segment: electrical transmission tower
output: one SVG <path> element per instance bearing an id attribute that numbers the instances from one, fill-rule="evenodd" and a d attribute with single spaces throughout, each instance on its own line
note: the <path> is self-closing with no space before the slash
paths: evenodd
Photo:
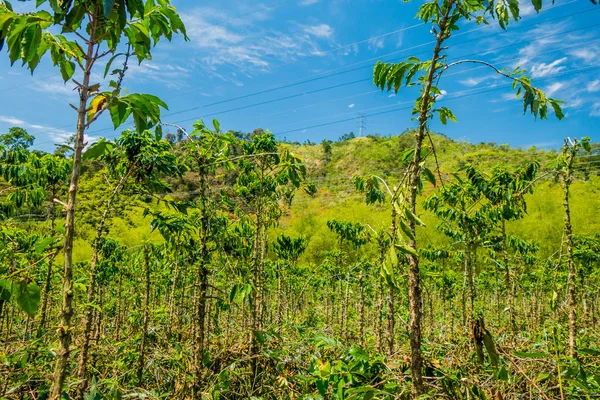
<path id="1" fill-rule="evenodd" d="M 366 117 L 363 115 L 359 115 L 359 137 L 363 137 L 365 136 L 366 128 Z"/>

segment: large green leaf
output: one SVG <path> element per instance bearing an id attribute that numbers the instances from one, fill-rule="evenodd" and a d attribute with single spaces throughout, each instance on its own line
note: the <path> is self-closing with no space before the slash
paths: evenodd
<path id="1" fill-rule="evenodd" d="M 415 249 L 407 245 L 401 244 L 397 244 L 395 245 L 396 249 L 405 254 L 410 254 L 416 256 L 418 255 Z"/>
<path id="2" fill-rule="evenodd" d="M 107 17 L 108 17 L 111 11 L 114 4 L 115 0 L 104 0 L 104 16 Z"/>
<path id="3" fill-rule="evenodd" d="M 39 241 L 35 244 L 35 249 L 36 253 L 40 254 L 44 252 L 49 245 L 53 242 L 54 238 L 52 237 L 48 237 Z"/>
<path id="4" fill-rule="evenodd" d="M 113 147 L 112 143 L 106 140 L 102 139 L 102 140 L 92 144 L 88 149 L 82 156 L 83 160 L 91 160 L 96 159 L 103 155 L 107 151 Z"/>
<path id="5" fill-rule="evenodd" d="M 13 293 L 20 308 L 31 317 L 35 316 L 39 306 L 40 302 L 40 289 L 38 285 L 34 282 L 27 284 L 24 280 L 14 285 Z"/>
<path id="6" fill-rule="evenodd" d="M 408 237 L 413 240 L 415 240 L 415 236 L 411 229 L 410 228 L 403 220 L 400 220 L 400 225 L 402 230 L 406 235 Z"/>
<path id="7" fill-rule="evenodd" d="M 9 301 L 11 297 L 11 290 L 12 282 L 6 279 L 0 279 L 0 300 L 7 301 Z"/>

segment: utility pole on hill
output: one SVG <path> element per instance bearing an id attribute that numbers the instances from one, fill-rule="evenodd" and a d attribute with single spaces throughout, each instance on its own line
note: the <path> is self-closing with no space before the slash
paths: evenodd
<path id="1" fill-rule="evenodd" d="M 359 137 L 364 137 L 366 130 L 366 118 L 363 114 L 359 115 Z"/>

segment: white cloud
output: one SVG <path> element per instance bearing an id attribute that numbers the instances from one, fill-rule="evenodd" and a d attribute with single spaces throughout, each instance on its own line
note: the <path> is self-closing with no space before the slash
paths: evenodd
<path id="1" fill-rule="evenodd" d="M 403 45 L 404 41 L 404 31 L 402 31 L 398 33 L 397 38 L 396 44 L 396 48 L 400 48 Z"/>
<path id="2" fill-rule="evenodd" d="M 562 108 L 565 109 L 575 109 L 582 108 L 580 107 L 584 104 L 582 100 L 578 98 L 571 98 L 573 99 L 563 100 L 566 101 L 566 104 L 562 105 Z"/>
<path id="3" fill-rule="evenodd" d="M 564 87 L 564 84 L 559 82 L 554 82 L 556 83 L 552 83 L 550 86 L 549 85 L 545 91 L 546 95 L 550 97 L 551 96 L 552 96 L 562 88 Z"/>
<path id="4" fill-rule="evenodd" d="M 396 93 L 391 93 L 391 94 L 387 96 L 390 98 L 397 96 L 396 95 Z"/>
<path id="5" fill-rule="evenodd" d="M 375 51 L 383 48 L 385 44 L 385 41 L 383 37 L 379 37 L 377 38 L 373 38 L 369 40 L 368 41 L 368 49 L 371 50 L 375 50 Z"/>
<path id="6" fill-rule="evenodd" d="M 476 77 L 478 78 L 473 77 L 469 77 L 469 78 L 462 80 L 461 80 L 458 82 L 465 86 L 472 87 L 476 86 L 487 79 L 487 77 Z"/>
<path id="7" fill-rule="evenodd" d="M 590 116 L 595 117 L 600 117 L 600 101 L 598 101 L 593 104 L 590 114 Z"/>
<path id="8" fill-rule="evenodd" d="M 536 14 L 535 8 L 533 6 L 530 1 L 524 0 L 526 1 L 519 1 L 519 13 L 521 17 L 526 17 L 531 15 Z"/>
<path id="9" fill-rule="evenodd" d="M 570 28 L 567 22 L 562 21 L 557 23 L 549 25 L 539 26 L 528 31 L 524 34 L 528 37 L 538 38 L 529 44 L 519 49 L 519 59 L 515 62 L 512 63 L 513 68 L 519 66 L 523 68 L 529 68 L 529 64 L 533 61 L 539 58 L 541 54 L 554 47 L 564 39 L 557 35 L 548 37 L 548 32 L 559 32 Z M 515 46 L 518 46 L 521 40 L 523 35 L 519 35 L 511 39 L 516 41 Z"/>
<path id="10" fill-rule="evenodd" d="M 572 56 L 583 60 L 588 63 L 597 60 L 600 55 L 600 46 L 586 46 L 569 51 L 568 54 Z"/>
<path id="11" fill-rule="evenodd" d="M 600 91 L 600 80 L 594 80 L 587 85 L 587 91 L 590 92 L 595 92 Z"/>
<path id="12" fill-rule="evenodd" d="M 321 38 L 326 38 L 324 39 L 330 38 L 333 36 L 334 30 L 330 25 L 326 24 L 318 24 L 320 25 L 307 26 L 303 26 L 305 32 L 316 37 Z"/>
<path id="13" fill-rule="evenodd" d="M 0 122 L 4 122 L 10 124 L 17 125 L 21 125 L 25 124 L 25 121 L 13 117 L 5 116 L 0 116 Z"/>
<path id="14" fill-rule="evenodd" d="M 73 96 L 74 92 L 75 85 L 71 83 L 64 83 L 61 79 L 57 78 L 43 81 L 36 82 L 36 84 L 31 86 L 32 89 L 38 91 L 48 93 L 53 96 L 63 99 L 67 96 Z"/>
<path id="15" fill-rule="evenodd" d="M 349 103 L 348 108 L 354 108 L 355 106 L 355 104 L 350 104 Z"/>
<path id="16" fill-rule="evenodd" d="M 226 65 L 234 67 L 237 72 L 247 76 L 256 71 L 266 71 L 274 65 L 279 65 L 294 61 L 300 57 L 312 55 L 324 55 L 319 45 L 321 40 L 327 40 L 328 44 L 332 45 L 334 31 L 332 27 L 326 24 L 308 25 L 302 25 L 295 23 L 288 24 L 289 32 L 283 32 L 272 29 L 268 24 L 262 23 L 267 16 L 256 17 L 252 14 L 245 23 L 244 27 L 228 23 L 227 27 L 223 24 L 221 13 L 209 8 L 197 8 L 182 16 L 192 43 L 198 50 L 199 55 L 195 62 L 197 66 L 208 72 L 211 76 L 230 81 L 234 80 L 239 83 L 239 79 L 234 79 L 220 67 Z"/>
<path id="17" fill-rule="evenodd" d="M 357 55 L 359 52 L 359 45 L 355 43 L 353 44 L 348 46 L 344 46 L 340 51 L 339 54 L 343 56 L 346 56 L 352 54 Z"/>
<path id="18" fill-rule="evenodd" d="M 531 72 L 532 77 L 536 78 L 543 77 L 550 75 L 553 75 L 567 68 L 566 66 L 562 65 L 567 59 L 567 57 L 563 57 L 552 62 L 548 64 L 544 63 L 541 63 L 532 67 Z"/>
<path id="19" fill-rule="evenodd" d="M 441 99 L 445 96 L 447 95 L 447 91 L 445 90 L 440 90 L 440 94 L 436 96 L 436 100 L 440 100 Z"/>
<path id="20" fill-rule="evenodd" d="M 129 67 L 130 73 L 129 71 L 128 77 L 138 82 L 145 83 L 160 83 L 169 88 L 176 89 L 190 86 L 186 81 L 191 75 L 191 70 L 177 65 L 169 64 L 160 64 L 153 61 L 151 62 L 146 62 L 140 65 L 135 64 Z"/>
<path id="21" fill-rule="evenodd" d="M 32 130 L 41 131 L 49 136 L 50 138 L 58 143 L 63 143 L 72 136 L 74 132 L 64 130 L 32 123 L 10 116 L 4 116 L 0 115 L 0 122 L 3 122 L 14 125 L 17 125 L 23 128 Z M 98 139 L 94 137 L 86 136 L 86 141 L 91 142 Z"/>
<path id="22" fill-rule="evenodd" d="M 502 99 L 506 101 L 510 101 L 521 100 L 521 98 L 517 97 L 516 94 L 512 93 L 505 93 L 502 95 Z"/>
<path id="23" fill-rule="evenodd" d="M 573 19 L 563 19 L 558 22 L 547 24 L 539 25 L 523 33 L 514 33 L 508 32 L 503 44 L 496 40 L 488 44 L 492 47 L 509 45 L 519 49 L 516 55 L 504 52 L 493 61 L 500 66 L 519 67 L 528 70 L 529 76 L 536 78 L 547 78 L 586 66 L 595 66 L 600 55 L 600 44 L 595 43 L 596 36 L 590 30 L 576 34 L 567 32 L 575 27 Z M 566 102 L 563 107 L 573 114 L 577 112 L 596 114 L 600 113 L 600 109 L 594 108 L 593 104 L 599 100 L 597 95 L 600 91 L 600 80 L 583 71 L 576 71 L 571 78 L 563 79 L 559 82 L 548 82 L 544 83 L 547 95 L 557 98 Z M 518 100 L 514 95 L 509 93 L 499 96 L 489 102 Z M 523 37 L 538 38 L 522 46 Z M 466 79 L 460 83 L 467 84 L 476 82 Z M 525 9 L 525 13 L 531 13 L 531 10 Z"/>
<path id="24" fill-rule="evenodd" d="M 315 4 L 319 2 L 321 0 L 303 0 L 298 3 L 302 6 L 307 6 Z"/>

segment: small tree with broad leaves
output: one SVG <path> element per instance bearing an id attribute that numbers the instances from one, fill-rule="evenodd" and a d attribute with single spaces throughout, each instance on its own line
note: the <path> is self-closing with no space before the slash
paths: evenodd
<path id="1" fill-rule="evenodd" d="M 71 80 L 77 87 L 79 100 L 78 105 L 70 105 L 77 113 L 77 123 L 73 159 L 73 166 L 66 210 L 64 257 L 63 298 L 61 323 L 57 330 L 59 337 L 59 347 L 50 396 L 51 400 L 60 399 L 71 350 L 71 321 L 73 314 L 73 281 L 72 260 L 75 217 L 75 204 L 81 169 L 81 162 L 85 131 L 108 109 L 115 129 L 132 116 L 139 133 L 160 120 L 160 107 L 167 108 L 166 104 L 155 96 L 144 94 L 123 94 L 121 88 L 130 56 L 136 56 L 139 63 L 151 58 L 151 50 L 163 37 L 170 41 L 175 33 L 182 33 L 187 40 L 185 28 L 175 9 L 168 0 L 63 0 L 36 0 L 34 12 L 14 13 L 11 3 L 6 0 L 0 0 L 0 50 L 6 45 L 11 64 L 19 60 L 33 73 L 45 55 L 49 54 L 53 64 L 58 67 L 65 82 Z M 116 78 L 110 81 L 108 91 L 100 92 L 100 83 L 92 82 L 92 73 L 98 69 L 98 61 L 109 58 L 104 70 L 105 77 L 110 73 Z M 112 64 L 118 57 L 124 57 L 123 67 L 111 70 Z"/>
<path id="2" fill-rule="evenodd" d="M 547 118 L 549 106 L 559 119 L 563 118 L 560 101 L 547 97 L 542 90 L 534 86 L 530 78 L 519 68 L 512 71 L 504 71 L 485 61 L 479 60 L 460 60 L 448 63 L 446 52 L 447 48 L 446 43 L 464 20 L 487 24 L 490 17 L 497 20 L 500 26 L 505 29 L 511 19 L 519 20 L 519 5 L 518 1 L 450 0 L 431 0 L 421 5 L 417 17 L 432 26 L 431 31 L 435 38 L 432 54 L 430 60 L 422 61 L 415 57 L 410 57 L 406 62 L 394 63 L 378 62 L 374 69 L 374 83 L 383 90 L 393 90 L 397 92 L 403 87 L 420 86 L 420 92 L 413 110 L 418 126 L 414 133 L 416 141 L 411 162 L 402 189 L 405 194 L 401 207 L 410 210 L 414 213 L 426 156 L 432 151 L 424 151 L 424 141 L 428 137 L 433 151 L 433 142 L 427 126 L 436 113 L 441 122 L 456 121 L 455 115 L 446 107 L 437 107 L 436 103 L 442 93 L 438 85 L 445 72 L 454 66 L 466 63 L 471 63 L 484 65 L 510 80 L 518 96 L 522 96 L 524 111 L 529 111 L 536 117 Z M 410 220 L 409 228 L 408 252 L 406 256 L 409 264 L 409 296 L 410 318 L 409 327 L 411 351 L 411 371 L 413 387 L 413 394 L 416 398 L 425 392 L 422 374 L 423 360 L 421 350 L 422 301 L 421 296 L 421 282 L 416 233 L 416 220 Z M 542 0 L 532 0 L 536 12 L 542 9 Z"/>

